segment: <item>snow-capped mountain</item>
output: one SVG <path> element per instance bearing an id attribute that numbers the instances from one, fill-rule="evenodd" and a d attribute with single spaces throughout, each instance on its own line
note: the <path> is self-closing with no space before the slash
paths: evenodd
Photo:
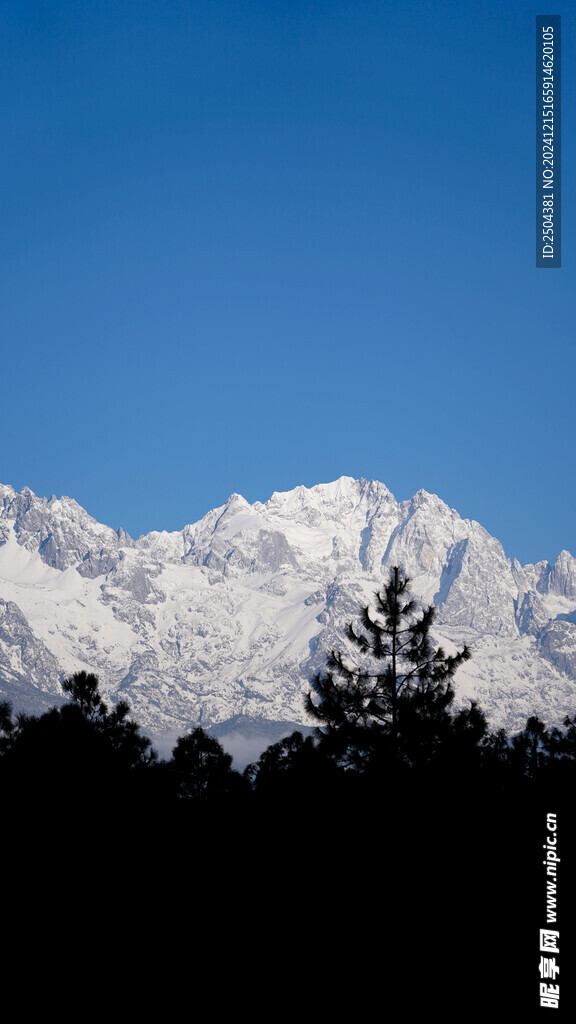
<path id="1" fill-rule="evenodd" d="M 493 724 L 519 729 L 534 712 L 551 725 L 576 712 L 576 560 L 564 550 L 554 562 L 523 566 L 507 559 L 501 545 L 476 522 L 463 519 L 437 497 L 422 491 L 400 504 L 383 484 L 343 477 L 334 482 L 272 495 L 266 503 L 249 504 L 239 494 L 178 533 L 154 532 L 137 539 L 98 523 L 71 498 L 38 498 L 26 487 L 21 493 L 0 485 L 0 694 L 18 709 L 37 713 L 62 699 L 61 678 L 82 669 L 97 673 L 105 696 L 127 699 L 139 724 L 149 732 L 182 731 L 199 722 L 206 727 L 234 719 L 304 723 L 302 695 L 312 674 L 323 667 L 327 650 L 345 648 L 344 628 L 370 600 L 394 564 L 402 567 L 412 580 L 411 589 L 425 604 L 433 602 L 438 608 L 435 637 L 449 651 L 468 643 L 474 656 L 456 675 L 458 703 L 477 697 Z"/>

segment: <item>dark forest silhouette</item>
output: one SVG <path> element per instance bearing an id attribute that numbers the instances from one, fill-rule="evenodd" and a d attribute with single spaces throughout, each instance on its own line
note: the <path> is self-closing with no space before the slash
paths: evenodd
<path id="1" fill-rule="evenodd" d="M 69 702 L 42 715 L 13 714 L 11 704 L 0 701 L 0 760 L 5 786 L 16 785 L 21 797 L 32 779 L 29 796 L 54 786 L 74 790 L 81 786 L 95 795 L 133 776 L 156 791 L 163 789 L 167 799 L 204 804 L 213 800 L 245 798 L 248 792 L 286 794 L 291 787 L 302 792 L 310 785 L 353 787 L 410 783 L 411 778 L 457 773 L 459 788 L 473 781 L 506 789 L 525 785 L 572 784 L 576 761 L 576 716 L 565 718 L 564 729 L 549 728 L 537 716 L 530 716 L 523 731 L 510 738 L 502 728 L 490 733 L 485 714 L 476 702 L 454 711 L 454 677 L 458 667 L 472 656 L 467 646 L 452 656 L 435 647 L 430 636 L 435 607 L 419 609 L 409 593 L 409 581 L 396 566 L 382 589 L 375 594 L 375 609 L 362 608 L 359 629 L 349 623 L 346 635 L 361 656 L 361 665 L 353 665 L 345 654 L 333 650 L 327 658 L 327 671 L 316 675 L 304 700 L 306 713 L 318 723 L 314 737 L 305 737 L 298 731 L 269 747 L 240 775 L 219 741 L 200 727 L 178 739 L 169 761 L 160 760 L 123 700 L 109 708 L 99 691 L 97 676 L 81 671 L 62 681 Z"/>
<path id="2" fill-rule="evenodd" d="M 202 900 L 216 890 L 234 905 L 239 888 L 260 896 L 260 913 L 270 879 L 282 878 L 282 899 L 323 908 L 315 924 L 326 936 L 350 931 L 361 945 L 376 922 L 386 922 L 386 935 L 380 940 L 400 986 L 411 982 L 414 956 L 431 1006 L 466 989 L 468 1002 L 481 1000 L 487 991 L 483 977 L 504 919 L 517 938 L 505 961 L 510 974 L 510 1005 L 517 1009 L 521 985 L 527 1010 L 534 1009 L 536 986 L 526 983 L 534 953 L 533 932 L 544 924 L 538 901 L 543 819 L 552 808 L 571 819 L 576 767 L 576 714 L 559 730 L 530 715 L 522 732 L 510 737 L 502 728 L 492 732 L 478 703 L 455 710 L 454 673 L 472 654 L 466 647 L 452 656 L 435 647 L 430 637 L 434 608 L 419 609 L 409 594 L 409 579 L 396 567 L 375 597 L 375 609 L 362 608 L 359 627 L 350 624 L 346 633 L 358 659 L 333 650 L 305 698 L 305 709 L 318 725 L 312 737 L 296 731 L 266 749 L 243 773 L 236 771 L 219 741 L 199 727 L 177 740 L 169 759 L 160 759 L 123 701 L 109 708 L 93 675 L 80 671 L 62 682 L 68 702 L 39 716 L 14 715 L 10 703 L 0 703 L 0 778 L 4 816 L 14 838 L 14 870 L 46 838 L 59 853 L 55 867 L 113 860 L 135 865 L 151 887 L 158 878 L 202 879 Z M 453 969 L 448 973 L 431 951 L 442 947 Z"/>

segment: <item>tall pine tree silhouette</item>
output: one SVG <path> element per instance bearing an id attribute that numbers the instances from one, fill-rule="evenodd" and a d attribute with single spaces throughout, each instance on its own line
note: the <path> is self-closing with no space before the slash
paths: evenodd
<path id="1" fill-rule="evenodd" d="M 400 568 L 394 566 L 384 587 L 375 594 L 376 604 L 374 613 L 367 605 L 361 612 L 361 628 L 357 631 L 350 623 L 346 635 L 364 656 L 366 664 L 361 667 L 351 666 L 341 652 L 332 651 L 327 660 L 328 671 L 315 677 L 305 701 L 306 710 L 317 722 L 327 748 L 335 754 L 343 765 L 364 768 L 383 750 L 394 759 L 410 762 L 429 757 L 448 730 L 452 721 L 448 709 L 454 698 L 452 679 L 458 667 L 472 656 L 467 646 L 453 656 L 446 655 L 442 648 L 436 648 L 429 634 L 436 612 L 433 605 L 420 611 L 408 591 L 409 580 Z"/>

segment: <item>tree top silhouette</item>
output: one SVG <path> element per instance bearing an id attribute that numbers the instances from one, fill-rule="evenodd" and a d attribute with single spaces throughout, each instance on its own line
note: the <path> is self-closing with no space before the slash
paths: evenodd
<path id="1" fill-rule="evenodd" d="M 394 567 L 382 589 L 375 593 L 375 611 L 366 606 L 362 609 L 359 628 L 347 626 L 347 636 L 366 659 L 366 665 L 359 667 L 350 665 L 345 655 L 333 650 L 327 658 L 328 673 L 316 675 L 305 701 L 306 710 L 319 724 L 320 734 L 348 740 L 352 747 L 370 747 L 376 737 L 386 736 L 395 755 L 399 754 L 404 724 L 410 722 L 413 735 L 427 722 L 445 715 L 454 698 L 453 677 L 458 667 L 472 656 L 467 646 L 454 655 L 447 655 L 441 647 L 436 647 L 429 633 L 436 613 L 433 606 L 420 610 L 408 590 L 410 581 L 399 567 Z"/>

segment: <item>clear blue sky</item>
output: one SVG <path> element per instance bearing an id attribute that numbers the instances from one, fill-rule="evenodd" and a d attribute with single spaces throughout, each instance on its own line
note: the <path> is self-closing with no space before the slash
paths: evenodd
<path id="1" fill-rule="evenodd" d="M 152 529 L 180 529 L 237 491 L 251 501 L 267 499 L 273 491 L 332 480 L 343 474 L 382 480 L 402 500 L 423 487 L 483 525 L 523 562 L 555 557 L 563 547 L 576 554 L 575 405 L 574 138 L 575 12 L 547 3 L 382 2 L 342 0 L 137 0 L 5 0 L 0 7 L 1 236 L 0 325 L 3 370 L 0 481 L 44 495 L 71 495 L 99 520 L 137 535 Z M 555 271 L 535 270 L 534 175 L 535 14 L 563 15 L 563 268 Z"/>

